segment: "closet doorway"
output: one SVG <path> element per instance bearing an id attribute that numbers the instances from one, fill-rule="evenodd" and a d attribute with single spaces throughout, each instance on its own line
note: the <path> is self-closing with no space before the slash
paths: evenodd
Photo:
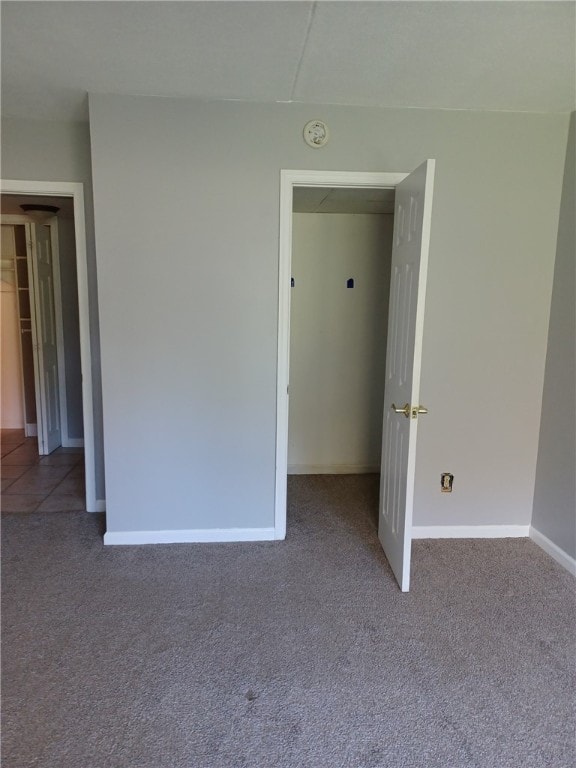
<path id="1" fill-rule="evenodd" d="M 293 211 L 290 329 L 290 394 L 288 456 L 288 474 L 325 475 L 380 473 L 388 308 L 395 189 L 314 188 L 298 187 L 294 190 Z"/>
<path id="2" fill-rule="evenodd" d="M 371 200 L 369 190 L 380 190 L 373 197 L 394 202 L 394 223 L 392 239 L 388 323 L 386 343 L 373 330 L 376 324 L 383 325 L 385 296 L 375 319 L 358 323 L 362 302 L 340 322 L 340 336 L 349 334 L 361 353 L 353 361 L 367 369 L 372 362 L 372 381 L 368 372 L 363 385 L 354 384 L 356 402 L 352 410 L 366 414 L 369 404 L 358 399 L 358 393 L 369 384 L 375 392 L 382 377 L 382 360 L 386 359 L 383 406 L 380 412 L 363 416 L 367 429 L 358 441 L 357 422 L 347 434 L 354 436 L 361 450 L 339 465 L 343 471 L 370 471 L 374 466 L 375 446 L 381 436 L 378 536 L 402 592 L 409 589 L 417 428 L 419 417 L 428 411 L 419 401 L 421 358 L 435 160 L 427 160 L 410 174 L 289 171 L 281 171 L 277 416 L 275 538 L 286 536 L 287 482 L 290 456 L 306 455 L 297 438 L 289 445 L 289 412 L 291 349 L 291 293 L 298 287 L 293 265 L 300 266 L 298 257 L 293 261 L 293 246 L 299 238 L 300 222 L 295 221 L 294 205 L 300 205 L 303 200 L 316 197 L 321 208 L 323 202 L 357 196 L 367 203 Z M 322 456 L 320 465 L 302 463 L 303 471 L 322 471 L 323 465 L 334 471 L 347 438 L 338 432 L 348 419 L 340 402 L 340 413 L 328 408 L 327 435 L 317 435 L 313 455 Z M 317 373 L 323 395 L 315 395 L 317 407 L 308 405 L 308 415 L 291 418 L 291 425 L 299 432 L 307 420 L 323 419 L 324 401 L 335 400 L 327 394 L 333 388 Z M 325 291 L 338 292 L 344 275 L 324 264 Z M 351 274 L 333 306 L 329 300 L 326 307 L 350 304 L 357 279 Z M 341 364 L 332 368 L 327 381 L 348 377 Z M 384 285 L 385 277 L 372 268 L 362 280 L 374 280 Z M 369 351 L 363 350 L 363 340 L 350 330 L 357 324 L 369 341 Z M 305 355 L 296 359 L 296 381 L 307 364 Z M 331 237 L 323 227 L 314 235 L 318 243 Z M 341 244 L 333 238 L 329 248 L 338 253 Z M 354 268 L 354 260 L 344 264 L 345 273 Z M 300 391 L 296 397 L 306 400 L 307 394 Z M 320 350 L 319 337 L 316 333 L 315 348 Z M 383 424 L 380 436 L 376 420 Z M 330 463 L 323 464 L 327 455 Z"/>

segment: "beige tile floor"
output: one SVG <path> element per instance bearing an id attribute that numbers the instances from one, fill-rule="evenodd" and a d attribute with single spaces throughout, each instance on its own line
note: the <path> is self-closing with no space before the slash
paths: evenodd
<path id="1" fill-rule="evenodd" d="M 12 513 L 78 511 L 85 510 L 84 456 L 81 448 L 60 448 L 47 456 L 38 456 L 37 438 L 25 438 L 23 430 L 9 430 L 1 429 L 0 434 L 1 456 L 1 509 L 3 513 Z"/>

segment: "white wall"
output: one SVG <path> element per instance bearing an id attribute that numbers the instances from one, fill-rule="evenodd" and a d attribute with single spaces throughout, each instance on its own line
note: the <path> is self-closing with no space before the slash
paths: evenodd
<path id="1" fill-rule="evenodd" d="M 575 333 L 576 329 L 575 298 L 576 279 L 575 264 L 576 244 L 575 221 L 576 199 L 576 146 L 575 123 L 576 113 L 572 113 L 566 156 L 561 210 L 559 224 L 544 387 L 532 525 L 555 545 L 572 558 L 576 558 L 576 362 Z"/>
<path id="2" fill-rule="evenodd" d="M 389 215 L 295 213 L 293 217 L 292 273 L 295 283 L 291 291 L 291 317 L 289 441 L 288 456 L 289 473 L 318 473 L 379 471 L 380 465 L 385 364 L 393 216 Z M 354 278 L 354 288 L 347 288 L 348 278 Z"/>
<path id="3" fill-rule="evenodd" d="M 97 285 L 94 240 L 94 221 L 92 197 L 92 183 L 90 157 L 90 137 L 88 125 L 83 123 L 68 123 L 14 119 L 2 119 L 2 178 L 23 180 L 80 182 L 84 185 L 89 293 L 90 326 L 92 356 L 96 486 L 96 495 L 99 500 L 105 498 L 100 351 Z"/>
<path id="4" fill-rule="evenodd" d="M 437 160 L 424 340 L 421 396 L 430 413 L 419 429 L 414 523 L 418 524 L 528 524 L 531 518 L 549 309 L 568 117 L 562 115 L 396 110 L 292 104 L 201 103 L 180 99 L 95 95 L 89 100 L 96 218 L 109 531 L 273 526 L 274 511 L 279 209 L 280 168 L 407 172 L 429 157 Z M 331 141 L 323 150 L 311 150 L 302 141 L 302 127 L 311 118 L 324 119 L 331 128 Z M 443 470 L 455 473 L 455 492 L 441 495 L 438 481 Z"/>

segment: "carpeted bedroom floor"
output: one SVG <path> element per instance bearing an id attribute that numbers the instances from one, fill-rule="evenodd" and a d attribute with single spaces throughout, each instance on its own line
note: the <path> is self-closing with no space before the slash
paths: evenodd
<path id="1" fill-rule="evenodd" d="M 3 768 L 473 768 L 572 768 L 575 764 L 576 617 L 574 579 L 527 539 L 415 541 L 410 594 L 399 592 L 376 537 L 377 478 L 373 476 L 290 477 L 288 538 L 285 542 L 103 548 L 103 517 L 76 512 L 17 514 L 3 517 Z"/>

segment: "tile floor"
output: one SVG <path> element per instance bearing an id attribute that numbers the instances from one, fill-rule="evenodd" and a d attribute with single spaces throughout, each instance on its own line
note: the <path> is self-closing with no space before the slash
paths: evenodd
<path id="1" fill-rule="evenodd" d="M 9 430 L 1 429 L 0 434 L 1 456 L 1 508 L 3 513 L 79 511 L 85 510 L 84 456 L 82 448 L 60 448 L 47 456 L 38 456 L 37 438 L 25 438 L 23 430 Z"/>

